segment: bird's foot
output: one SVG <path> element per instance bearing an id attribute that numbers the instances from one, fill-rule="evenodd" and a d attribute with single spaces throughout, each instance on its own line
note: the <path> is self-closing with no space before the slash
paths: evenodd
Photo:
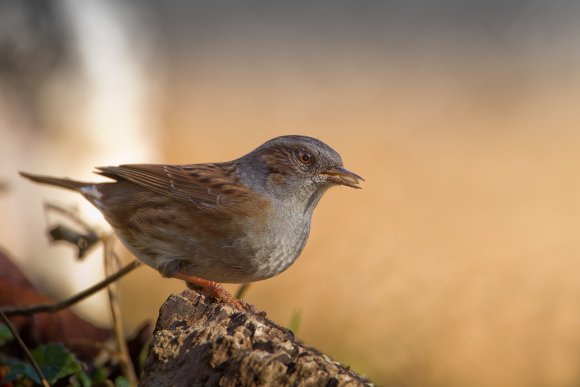
<path id="1" fill-rule="evenodd" d="M 214 281 L 207 280 L 202 278 L 181 273 L 174 273 L 173 277 L 186 281 L 189 287 L 193 287 L 202 288 L 205 292 L 219 300 L 234 306 L 238 310 L 247 312 L 256 315 L 269 325 L 278 329 L 293 339 L 294 335 L 292 331 L 273 322 L 266 318 L 266 312 L 258 310 L 252 305 L 242 300 L 235 297 L 218 283 Z"/>
<path id="2" fill-rule="evenodd" d="M 193 285 L 193 286 L 202 288 L 205 292 L 219 300 L 229 304 L 233 306 L 239 310 L 247 310 L 242 304 L 241 300 L 239 300 L 230 293 L 220 284 L 214 281 L 207 280 L 202 278 L 182 273 L 174 273 L 173 277 L 186 281 L 187 283 Z M 247 305 L 249 304 L 243 303 Z"/>

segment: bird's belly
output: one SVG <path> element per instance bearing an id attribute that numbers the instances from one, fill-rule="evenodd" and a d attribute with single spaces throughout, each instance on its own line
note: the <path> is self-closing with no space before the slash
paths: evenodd
<path id="1" fill-rule="evenodd" d="M 219 282 L 234 283 L 252 282 L 269 278 L 280 273 L 289 267 L 300 254 L 306 242 L 309 232 L 309 222 L 283 219 L 270 219 L 266 222 L 257 221 L 253 224 L 246 219 L 243 228 L 232 227 L 207 229 L 198 223 L 194 228 L 177 228 L 162 224 L 156 225 L 152 222 L 144 222 L 142 215 L 132 219 L 132 227 L 118 227 L 112 222 L 118 235 L 128 249 L 144 263 L 156 269 L 166 276 L 180 272 Z M 144 229 L 143 225 L 148 223 L 149 227 Z"/>

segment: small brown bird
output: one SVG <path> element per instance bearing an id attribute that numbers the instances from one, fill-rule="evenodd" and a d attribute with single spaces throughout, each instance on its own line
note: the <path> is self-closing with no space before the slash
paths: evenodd
<path id="1" fill-rule="evenodd" d="M 202 287 L 216 297 L 241 308 L 239 301 L 217 283 L 244 283 L 266 279 L 276 275 L 288 268 L 300 254 L 309 235 L 312 213 L 323 193 L 332 185 L 344 185 L 358 189 L 361 177 L 345 169 L 339 154 L 323 142 L 311 137 L 293 135 L 274 138 L 242 157 L 229 162 L 185 165 L 135 164 L 96 168 L 98 173 L 116 181 L 95 183 L 21 173 L 25 177 L 33 181 L 77 191 L 102 212 L 122 242 L 138 259 L 159 271 L 163 276 L 178 278 Z"/>

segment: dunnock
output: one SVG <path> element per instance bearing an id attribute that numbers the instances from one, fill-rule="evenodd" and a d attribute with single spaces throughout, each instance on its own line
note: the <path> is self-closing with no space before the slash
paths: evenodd
<path id="1" fill-rule="evenodd" d="M 97 173 L 115 180 L 111 182 L 95 183 L 21 173 L 25 177 L 33 181 L 77 191 L 101 211 L 125 246 L 140 260 L 159 271 L 163 276 L 178 278 L 202 287 L 216 297 L 240 307 L 238 301 L 216 282 L 243 283 L 261 280 L 277 275 L 290 266 L 300 254 L 309 235 L 312 213 L 324 192 L 333 185 L 344 185 L 358 189 L 361 177 L 345 169 L 339 154 L 323 142 L 311 137 L 292 135 L 274 138 L 242 157 L 231 162 L 184 165 L 136 164 L 97 168 Z"/>

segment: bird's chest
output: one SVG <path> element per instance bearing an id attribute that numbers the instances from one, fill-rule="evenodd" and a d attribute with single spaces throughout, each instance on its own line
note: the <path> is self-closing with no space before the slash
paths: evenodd
<path id="1" fill-rule="evenodd" d="M 297 213 L 280 205 L 277 210 L 268 217 L 252 242 L 252 264 L 261 279 L 268 278 L 280 273 L 291 265 L 300 254 L 307 240 L 310 229 L 310 214 L 301 212 Z"/>

